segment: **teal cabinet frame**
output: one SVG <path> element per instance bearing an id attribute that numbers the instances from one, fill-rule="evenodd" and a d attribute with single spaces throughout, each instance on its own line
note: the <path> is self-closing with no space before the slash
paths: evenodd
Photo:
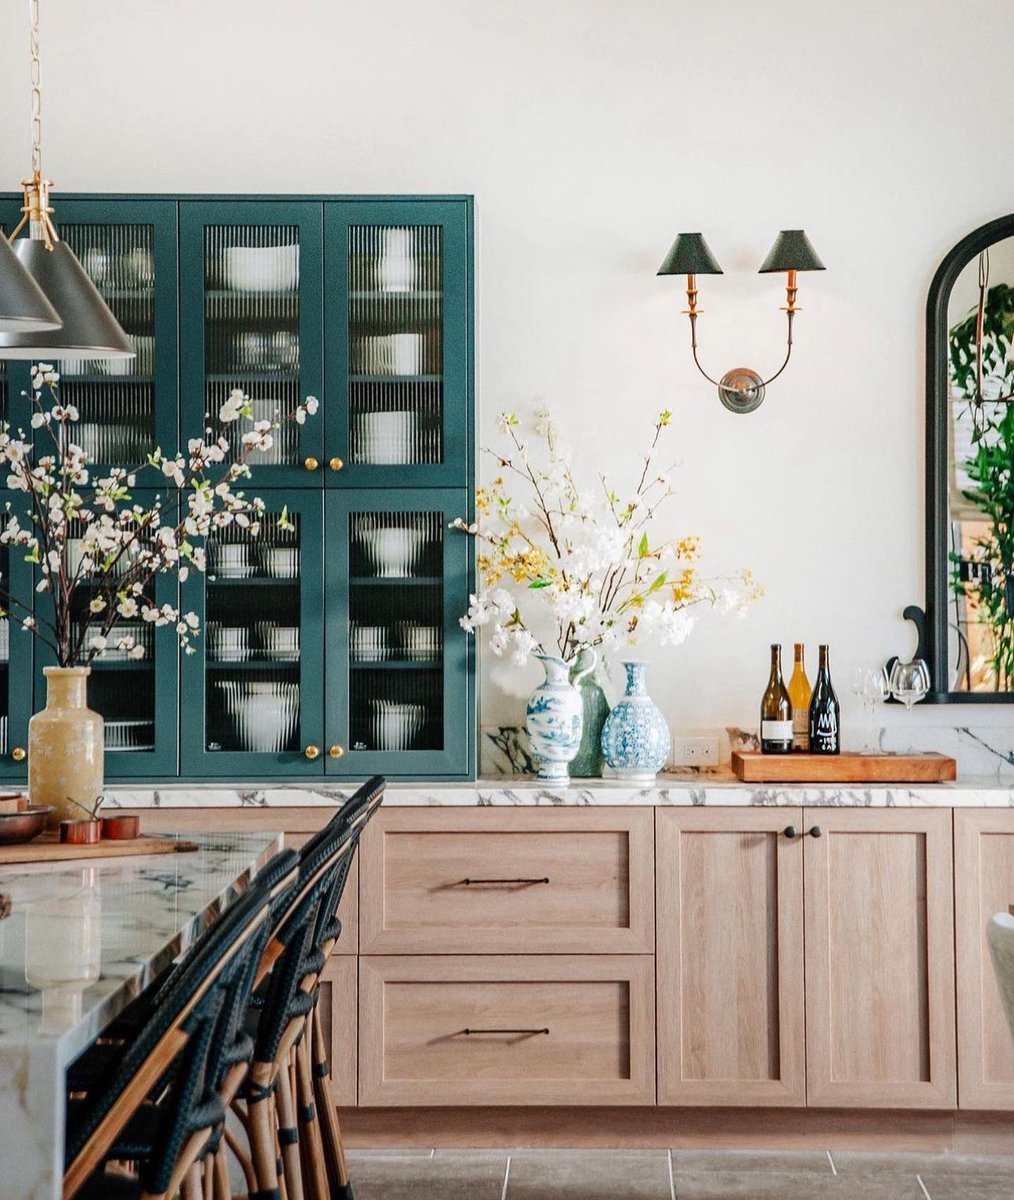
<path id="1" fill-rule="evenodd" d="M 447 582 L 468 579 L 471 548 L 467 535 L 447 527 L 454 518 L 468 514 L 470 497 L 464 489 L 362 490 L 328 494 L 326 507 L 328 535 L 325 559 L 328 639 L 325 647 L 327 741 L 342 748 L 341 758 L 327 757 L 326 771 L 330 775 L 360 777 L 378 773 L 393 777 L 468 775 L 472 749 L 469 731 L 473 723 L 472 696 L 469 684 L 470 643 L 459 623 L 463 600 L 459 588 Z M 373 580 L 352 575 L 350 563 L 350 513 L 437 513 L 442 529 L 441 550 L 442 598 L 440 616 L 442 656 L 439 662 L 443 706 L 439 749 L 378 750 L 358 747 L 350 711 L 350 673 L 357 670 L 404 670 L 426 664 L 394 664 L 384 661 L 354 666 L 350 653 L 350 592 L 356 588 L 374 588 L 384 585 L 409 590 L 425 580 Z"/>
<path id="2" fill-rule="evenodd" d="M 205 231 L 210 227 L 295 227 L 298 231 L 299 257 L 299 280 L 298 287 L 299 399 L 323 395 L 323 317 L 322 204 L 288 198 L 275 200 L 228 200 L 182 199 L 180 206 L 181 267 L 180 271 L 181 427 L 183 441 L 201 434 L 205 427 L 206 397 L 205 353 L 206 349 Z M 323 442 L 320 419 L 308 421 L 298 429 L 298 463 L 291 465 L 258 465 L 252 457 L 250 489 L 306 487 L 310 477 L 321 487 Z M 317 466 L 307 471 L 306 463 L 315 461 Z M 264 382 L 272 383 L 272 376 L 266 376 Z"/>
<path id="3" fill-rule="evenodd" d="M 9 584 L 11 595 L 20 601 L 20 605 L 12 605 L 9 621 L 9 658 L 6 667 L 7 710 L 8 722 L 6 752 L 0 756 L 0 780 L 23 780 L 28 776 L 26 759 L 13 757 L 13 751 L 27 750 L 28 723 L 33 711 L 33 677 L 36 639 L 22 627 L 22 620 L 34 607 L 34 567 L 24 560 L 24 550 L 7 549 Z M 22 525 L 27 525 L 29 518 L 21 514 Z M 12 512 L 18 508 L 12 498 Z"/>
<path id="4" fill-rule="evenodd" d="M 337 455 L 345 464 L 340 471 L 327 470 L 327 486 L 338 488 L 381 487 L 468 487 L 470 479 L 473 429 L 471 330 L 472 292 L 472 208 L 470 199 L 452 200 L 407 200 L 333 201 L 324 205 L 325 309 L 325 437 L 328 460 Z M 442 462 L 432 464 L 412 463 L 392 466 L 351 462 L 349 385 L 356 378 L 368 381 L 374 377 L 353 374 L 348 319 L 350 304 L 350 230 L 359 226 L 431 226 L 439 228 L 442 245 L 442 324 L 440 341 L 442 353 Z M 385 376 L 376 378 L 389 383 L 411 377 Z"/>
<path id="5" fill-rule="evenodd" d="M 300 571 L 292 586 L 298 588 L 300 624 L 298 748 L 274 753 L 211 748 L 207 740 L 207 717 L 214 702 L 209 694 L 213 675 L 243 674 L 258 663 L 209 665 L 207 588 L 213 577 L 192 573 L 182 586 L 182 609 L 197 612 L 203 632 L 194 645 L 194 653 L 182 655 L 180 738 L 180 771 L 183 778 L 218 777 L 244 778 L 275 777 L 319 777 L 323 776 L 324 698 L 324 617 L 323 492 L 306 489 L 264 495 L 269 515 L 285 508 L 300 519 Z M 236 593 L 237 603 L 257 584 L 243 578 L 216 585 Z M 317 747 L 318 754 L 311 758 L 305 753 L 309 747 Z M 278 586 L 272 579 L 267 586 Z"/>

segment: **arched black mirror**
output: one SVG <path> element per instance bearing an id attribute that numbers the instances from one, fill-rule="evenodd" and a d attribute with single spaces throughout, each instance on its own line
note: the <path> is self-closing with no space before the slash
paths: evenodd
<path id="1" fill-rule="evenodd" d="M 927 310 L 926 504 L 927 508 L 926 611 L 906 609 L 921 631 L 919 653 L 929 661 L 933 691 L 929 698 L 938 702 L 1014 702 L 1014 218 L 1013 214 L 986 224 L 961 240 L 941 262 L 930 287 Z"/>

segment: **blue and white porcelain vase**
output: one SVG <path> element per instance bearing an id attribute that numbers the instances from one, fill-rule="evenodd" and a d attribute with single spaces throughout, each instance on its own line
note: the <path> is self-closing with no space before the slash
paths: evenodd
<path id="1" fill-rule="evenodd" d="M 583 702 L 580 688 L 576 685 L 587 671 L 593 669 L 595 660 L 571 682 L 569 665 L 561 657 L 540 654 L 535 656 L 542 664 L 546 675 L 545 681 L 531 694 L 526 711 L 526 726 L 532 750 L 539 763 L 538 779 L 563 786 L 569 783 L 568 765 L 574 759 L 581 745 L 583 725 Z"/>
<path id="2" fill-rule="evenodd" d="M 626 674 L 626 687 L 624 695 L 609 714 L 602 732 L 602 749 L 611 777 L 640 783 L 652 783 L 668 759 L 671 743 L 669 728 L 662 713 L 648 695 L 645 683 L 646 664 L 642 661 L 629 660 L 621 662 Z"/>

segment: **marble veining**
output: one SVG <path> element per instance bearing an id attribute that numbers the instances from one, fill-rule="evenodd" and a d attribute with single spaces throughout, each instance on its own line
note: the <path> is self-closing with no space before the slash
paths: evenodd
<path id="1" fill-rule="evenodd" d="M 78 864 L 35 864 L 0 866 L 0 1098 L 0 1160 L 4 1165 L 0 1195 L 26 1200 L 50 1200 L 61 1195 L 63 1165 L 64 1069 L 139 992 L 182 951 L 281 846 L 279 833 L 193 835 L 198 851 L 169 855 L 82 861 Z"/>

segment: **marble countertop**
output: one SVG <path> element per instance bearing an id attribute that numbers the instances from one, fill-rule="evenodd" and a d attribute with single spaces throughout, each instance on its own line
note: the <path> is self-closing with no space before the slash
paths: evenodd
<path id="1" fill-rule="evenodd" d="M 5 1185 L 13 1185 L 20 1200 L 59 1197 L 63 1166 L 64 1069 L 133 998 L 178 955 L 280 847 L 280 835 L 262 832 L 187 836 L 199 845 L 195 852 L 55 863 L 0 866 L 0 1159 L 5 1165 Z"/>
<path id="2" fill-rule="evenodd" d="M 655 786 L 630 785 L 616 780 L 573 780 L 569 787 L 546 786 L 531 778 L 504 777 L 460 783 L 390 782 L 385 795 L 386 806 L 602 806 L 625 805 L 664 806 L 782 806 L 913 807 L 1008 807 L 1014 805 L 1014 780 L 991 777 L 967 777 L 952 783 L 927 785 L 907 784 L 745 784 L 720 771 L 693 775 L 659 775 Z M 278 784 L 255 782 L 112 787 L 106 795 L 110 807 L 149 808 L 330 806 L 352 794 L 357 784 Z"/>

